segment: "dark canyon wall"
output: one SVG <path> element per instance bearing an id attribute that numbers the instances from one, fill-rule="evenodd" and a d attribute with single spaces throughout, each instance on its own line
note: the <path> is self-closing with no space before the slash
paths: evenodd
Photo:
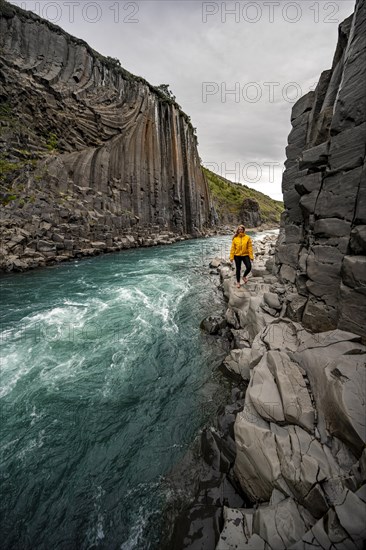
<path id="1" fill-rule="evenodd" d="M 288 307 L 286 312 L 291 318 L 301 321 L 313 330 L 320 331 L 337 327 L 366 336 L 366 170 L 365 166 L 366 122 L 366 4 L 364 0 L 359 0 L 356 4 L 355 13 L 340 25 L 338 42 L 332 68 L 322 73 L 316 90 L 307 94 L 296 103 L 292 112 L 292 129 L 288 140 L 286 168 L 282 183 L 285 208 L 283 224 L 277 249 L 276 259 L 280 276 L 287 286 Z"/>
<path id="2" fill-rule="evenodd" d="M 177 104 L 143 79 L 132 75 L 120 67 L 116 60 L 102 57 L 86 44 L 33 14 L 0 2 L 0 148 L 3 171 L 2 180 L 2 252 L 13 253 L 14 229 L 23 228 L 23 242 L 17 232 L 14 258 L 18 256 L 24 261 L 24 250 L 67 256 L 81 249 L 87 249 L 93 241 L 103 242 L 106 248 L 121 245 L 120 238 L 126 237 L 148 241 L 151 234 L 165 231 L 167 235 L 199 235 L 209 226 L 210 210 L 208 187 L 200 163 L 194 131 L 188 116 L 183 113 Z"/>

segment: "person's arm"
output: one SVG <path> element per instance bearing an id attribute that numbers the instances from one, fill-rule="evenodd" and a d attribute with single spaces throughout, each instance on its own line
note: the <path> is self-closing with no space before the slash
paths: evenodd
<path id="1" fill-rule="evenodd" d="M 236 239 L 233 239 L 231 247 L 230 256 L 230 261 L 233 261 L 234 259 L 235 251 L 235 247 L 234 240 Z"/>
<path id="2" fill-rule="evenodd" d="M 253 261 L 254 259 L 252 244 L 252 241 L 250 237 L 248 237 L 248 252 L 250 260 Z"/>

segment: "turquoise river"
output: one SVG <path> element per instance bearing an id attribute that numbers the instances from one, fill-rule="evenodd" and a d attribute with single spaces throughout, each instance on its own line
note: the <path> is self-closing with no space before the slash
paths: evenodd
<path id="1" fill-rule="evenodd" d="M 208 315 L 224 312 L 223 294 L 218 289 L 218 276 L 210 274 L 209 259 L 221 253 L 228 256 L 231 236 L 179 242 L 173 245 L 128 250 L 19 274 L 7 274 L 0 278 L 1 304 L 1 383 L 0 396 L 1 434 L 1 519 L 0 530 L 3 550 L 40 550 L 105 548 L 127 550 L 158 549 L 162 510 L 170 497 L 163 478 L 180 462 L 201 429 L 214 416 L 225 389 L 219 367 L 226 353 L 219 340 L 200 331 L 200 321 Z"/>

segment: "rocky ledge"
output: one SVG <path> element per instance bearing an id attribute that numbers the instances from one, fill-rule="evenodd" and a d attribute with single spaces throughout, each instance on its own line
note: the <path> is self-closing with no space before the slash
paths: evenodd
<path id="1" fill-rule="evenodd" d="M 127 232 L 112 230 L 106 232 L 103 223 L 94 227 L 94 240 L 86 229 L 76 224 L 62 224 L 56 227 L 51 223 L 39 219 L 35 220 L 32 218 L 20 228 L 17 221 L 0 221 L 1 244 L 0 249 L 0 272 L 20 272 L 39 267 L 57 264 L 65 261 L 133 248 L 172 244 L 181 241 L 194 238 L 213 236 L 217 234 L 226 233 L 226 229 L 198 230 L 193 234 L 177 234 L 168 230 L 163 230 L 158 226 L 147 229 L 141 228 Z"/>
<path id="2" fill-rule="evenodd" d="M 273 274 L 275 245 L 274 238 L 268 237 L 257 248 L 257 258 L 250 281 L 238 290 L 231 266 L 224 260 L 216 258 L 210 268 L 217 266 L 224 294 L 228 301 L 225 320 L 233 335 L 234 347 L 225 360 L 225 368 L 248 385 L 245 397 L 232 406 L 234 449 L 228 454 L 226 436 L 215 430 L 216 460 L 210 459 L 218 471 L 228 472 L 228 455 L 231 460 L 233 484 L 241 487 L 243 502 L 250 502 L 249 507 L 221 506 L 221 531 L 215 550 L 256 549 L 271 550 L 321 548 L 348 549 L 363 548 L 366 537 L 366 425 L 366 350 L 359 335 L 338 329 L 313 334 L 287 316 L 287 312 L 298 307 L 285 283 L 280 283 Z M 186 548 L 213 548 L 201 537 L 191 538 Z"/>
<path id="3" fill-rule="evenodd" d="M 207 237 L 222 234 L 232 234 L 234 227 L 220 226 L 210 229 L 196 230 L 195 234 L 176 233 L 155 225 L 149 229 L 136 226 L 135 230 L 125 231 L 107 227 L 102 223 L 86 228 L 75 223 L 67 223 L 56 225 L 38 216 L 31 216 L 28 221 L 24 220 L 21 228 L 16 220 L 0 220 L 0 234 L 1 238 L 0 253 L 0 272 L 22 272 L 34 268 L 57 264 L 65 261 L 138 247 L 146 247 L 171 244 L 193 238 Z M 264 230 L 268 226 L 263 226 L 252 230 Z"/>

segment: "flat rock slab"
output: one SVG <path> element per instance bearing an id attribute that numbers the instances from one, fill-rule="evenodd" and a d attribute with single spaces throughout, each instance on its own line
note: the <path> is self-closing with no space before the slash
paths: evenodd
<path id="1" fill-rule="evenodd" d="M 284 423 L 285 419 L 281 397 L 273 376 L 268 366 L 267 359 L 267 355 L 266 353 L 253 371 L 250 383 L 246 395 L 250 397 L 250 399 L 259 415 L 270 423 L 272 421 Z"/>
<path id="2" fill-rule="evenodd" d="M 298 424 L 298 425 L 313 433 L 315 418 L 315 413 L 307 387 L 304 378 L 297 364 L 291 361 L 288 355 L 285 352 L 271 351 L 266 355 L 269 368 L 273 375 L 280 394 L 285 418 L 288 423 Z"/>
<path id="3" fill-rule="evenodd" d="M 302 537 L 297 543 L 291 546 L 291 550 L 307 550 L 311 548 L 325 549 L 346 550 L 360 550 L 364 548 L 364 543 L 366 539 L 366 525 L 365 521 L 366 513 L 366 503 L 355 494 L 347 490 L 344 499 L 342 503 L 332 508 L 306 533 Z"/>
<path id="4" fill-rule="evenodd" d="M 360 338 L 350 333 L 338 330 L 318 335 L 308 342 L 301 345 L 293 355 L 293 359 L 306 371 L 311 385 L 318 413 L 318 428 L 325 441 L 328 433 L 335 435 L 347 445 L 358 458 L 361 454 L 365 441 L 366 395 L 366 347 L 356 341 Z M 339 341 L 334 340 L 338 337 Z"/>
<path id="5" fill-rule="evenodd" d="M 307 528 L 299 512 L 298 507 L 292 498 L 288 498 L 275 506 L 262 507 L 255 512 L 253 520 L 253 531 L 266 541 L 270 548 L 278 550 L 287 550 L 291 545 L 299 540 L 305 533 Z"/>
<path id="6" fill-rule="evenodd" d="M 264 420 L 257 412 L 248 395 L 245 401 L 244 410 L 237 415 L 234 427 L 235 440 L 237 449 L 237 453 L 234 470 L 239 481 L 245 493 L 254 500 L 269 501 L 273 490 L 275 480 L 279 478 L 281 474 L 280 464 L 278 458 L 275 437 L 269 428 L 269 423 Z"/>
<path id="7" fill-rule="evenodd" d="M 324 412 L 328 431 L 346 443 L 352 450 L 359 457 L 366 443 L 366 355 L 357 356 L 349 356 L 345 355 L 328 363 L 325 369 L 326 385 L 326 389 L 322 403 L 322 408 Z"/>

